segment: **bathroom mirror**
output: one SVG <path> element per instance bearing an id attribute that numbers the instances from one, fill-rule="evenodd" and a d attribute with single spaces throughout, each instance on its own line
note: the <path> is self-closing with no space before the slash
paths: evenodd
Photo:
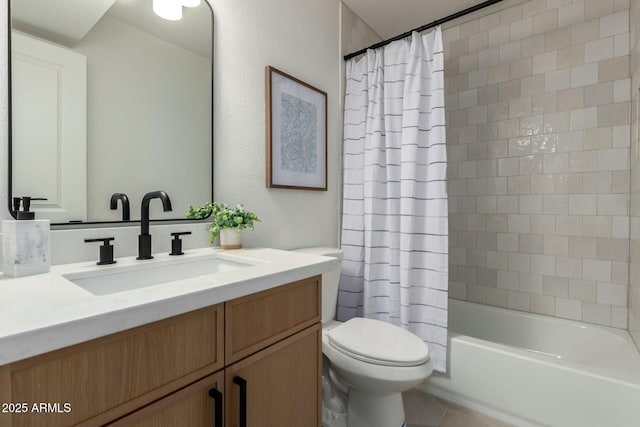
<path id="1" fill-rule="evenodd" d="M 212 53 L 213 15 L 207 0 L 10 0 L 10 77 L 9 210 L 13 211 L 12 197 L 26 196 L 46 198 L 46 201 L 33 201 L 31 207 L 37 218 L 51 220 L 53 224 L 116 222 L 123 220 L 122 204 L 118 200 L 116 211 L 109 208 L 113 193 L 126 193 L 130 202 L 130 220 L 139 220 L 142 197 L 149 191 L 164 190 L 170 195 L 173 212 L 164 213 L 160 203 L 152 203 L 150 217 L 155 220 L 184 219 L 188 205 L 202 205 L 212 198 Z"/>

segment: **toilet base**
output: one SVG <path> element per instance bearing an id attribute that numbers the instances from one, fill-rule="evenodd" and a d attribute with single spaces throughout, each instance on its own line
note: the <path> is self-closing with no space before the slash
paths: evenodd
<path id="1" fill-rule="evenodd" d="M 347 417 L 348 427 L 403 427 L 405 420 L 402 396 L 400 393 L 396 393 L 382 396 L 365 393 L 351 388 L 349 391 Z"/>

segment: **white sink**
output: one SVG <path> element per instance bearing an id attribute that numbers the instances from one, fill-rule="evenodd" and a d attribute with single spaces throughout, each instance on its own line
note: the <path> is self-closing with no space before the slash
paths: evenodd
<path id="1" fill-rule="evenodd" d="M 215 275 L 251 266 L 256 264 L 248 260 L 232 260 L 217 254 L 203 257 L 189 258 L 151 262 L 119 267 L 115 266 L 87 272 L 68 274 L 63 276 L 78 286 L 95 295 L 106 295 L 159 285 L 171 282 L 201 277 L 208 282 L 215 281 Z"/>

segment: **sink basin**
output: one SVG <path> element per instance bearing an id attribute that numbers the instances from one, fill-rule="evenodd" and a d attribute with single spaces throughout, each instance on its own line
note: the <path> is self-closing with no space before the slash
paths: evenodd
<path id="1" fill-rule="evenodd" d="M 119 267 L 111 267 L 107 269 L 88 272 L 68 274 L 63 276 L 80 287 L 95 295 L 106 295 L 159 285 L 179 280 L 191 279 L 207 275 L 206 281 L 215 280 L 215 276 L 210 276 L 256 265 L 248 261 L 244 262 L 223 258 L 217 255 L 211 256 L 201 257 L 176 261 L 165 261 Z"/>

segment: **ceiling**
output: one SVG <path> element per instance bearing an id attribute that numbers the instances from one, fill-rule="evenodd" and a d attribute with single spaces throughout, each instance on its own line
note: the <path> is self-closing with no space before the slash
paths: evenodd
<path id="1" fill-rule="evenodd" d="M 364 0 L 342 0 L 346 5 L 372 28 L 382 39 L 387 39 L 454 13 L 483 2 L 482 0 Z"/>

